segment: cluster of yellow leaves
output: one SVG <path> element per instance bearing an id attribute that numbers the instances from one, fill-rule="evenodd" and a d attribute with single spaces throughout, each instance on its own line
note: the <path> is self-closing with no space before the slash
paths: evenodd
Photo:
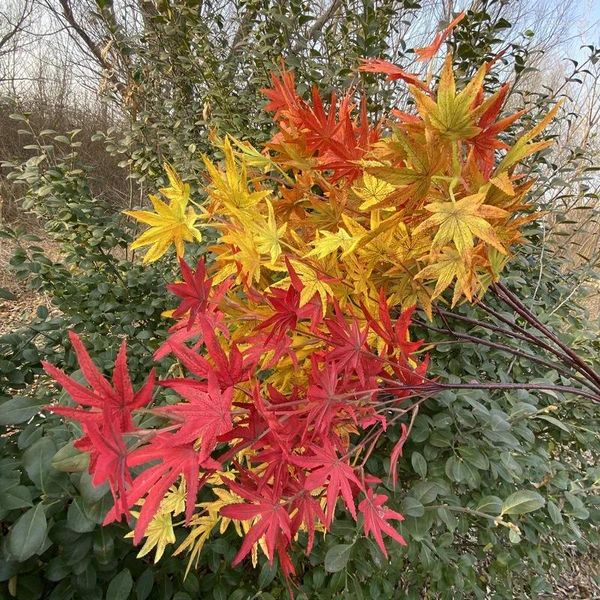
<path id="1" fill-rule="evenodd" d="M 232 523 L 237 535 L 242 536 L 248 532 L 256 520 L 236 521 L 220 515 L 220 509 L 228 505 L 243 502 L 242 498 L 220 486 L 223 478 L 231 478 L 235 476 L 230 472 L 225 471 L 216 473 L 209 478 L 208 482 L 211 486 L 211 493 L 217 497 L 210 501 L 202 502 L 197 505 L 198 512 L 193 515 L 188 525 L 189 533 L 173 554 L 178 555 L 186 551 L 189 555 L 186 573 L 191 569 L 192 565 L 197 565 L 202 549 L 213 531 L 218 530 L 219 534 L 224 534 Z M 171 487 L 161 503 L 159 511 L 153 517 L 145 533 L 146 540 L 136 557 L 140 558 L 155 550 L 154 562 L 157 563 L 163 555 L 167 545 L 174 544 L 176 540 L 174 529 L 174 517 L 184 514 L 186 487 L 183 477 L 179 484 Z M 253 566 L 258 564 L 258 549 L 268 556 L 264 540 L 262 537 L 253 547 L 251 555 Z M 125 538 L 133 538 L 134 531 L 125 534 Z M 134 518 L 139 517 L 139 512 L 131 511 Z"/>
<path id="2" fill-rule="evenodd" d="M 184 242 L 201 241 L 202 237 L 196 225 L 199 216 L 192 207 L 188 206 L 190 198 L 190 185 L 183 182 L 170 165 L 164 164 L 170 186 L 160 189 L 161 194 L 169 200 L 169 205 L 155 195 L 149 196 L 155 212 L 137 210 L 133 211 L 125 211 L 126 215 L 133 217 L 142 223 L 150 227 L 134 241 L 130 248 L 135 249 L 146 246 L 150 246 L 143 259 L 146 264 L 156 261 L 164 255 L 172 244 L 175 245 L 177 256 L 184 256 Z"/>
<path id="3" fill-rule="evenodd" d="M 137 556 L 140 558 L 147 555 L 154 549 L 155 553 L 154 563 L 158 562 L 163 555 L 167 545 L 173 544 L 176 540 L 173 528 L 173 517 L 180 515 L 185 511 L 185 497 L 186 491 L 185 482 L 183 479 L 179 485 L 172 486 L 167 493 L 161 503 L 158 511 L 151 521 L 146 531 L 146 539 Z M 134 538 L 134 532 L 132 531 L 125 535 L 125 538 Z M 139 518 L 139 512 L 132 510 L 132 517 Z"/>

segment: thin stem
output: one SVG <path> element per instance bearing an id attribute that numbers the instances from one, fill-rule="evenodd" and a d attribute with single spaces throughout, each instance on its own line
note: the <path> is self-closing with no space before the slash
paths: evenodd
<path id="1" fill-rule="evenodd" d="M 531 383 L 527 384 L 507 383 L 486 383 L 474 382 L 476 383 L 454 384 L 449 384 L 437 383 L 433 385 L 427 384 L 423 386 L 425 389 L 429 388 L 434 389 L 434 387 L 440 390 L 464 389 L 481 390 L 516 390 L 520 389 L 529 390 L 552 391 L 563 393 L 570 393 L 582 396 L 600 404 L 600 395 L 591 393 L 572 386 L 566 386 L 546 384 L 535 384 Z"/>
<path id="2" fill-rule="evenodd" d="M 502 284 L 498 282 L 492 285 L 492 289 L 499 299 L 508 304 L 531 325 L 543 334 L 555 344 L 561 348 L 589 377 L 594 383 L 600 385 L 600 376 L 586 363 L 567 345 L 563 342 L 551 331 L 536 318 L 519 299 Z"/>
<path id="3" fill-rule="evenodd" d="M 514 356 L 518 356 L 555 370 L 577 381 L 582 385 L 595 392 L 600 392 L 598 388 L 588 381 L 572 373 L 565 367 L 543 359 L 537 356 L 520 350 L 504 344 L 483 339 L 464 333 L 456 332 L 453 330 L 442 329 L 428 325 L 423 322 L 416 322 L 422 326 L 429 330 L 441 333 L 447 332 L 458 339 L 462 339 L 474 344 L 479 344 L 506 352 Z"/>

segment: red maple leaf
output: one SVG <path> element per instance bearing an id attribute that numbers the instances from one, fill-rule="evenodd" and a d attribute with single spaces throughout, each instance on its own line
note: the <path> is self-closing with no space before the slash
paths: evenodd
<path id="1" fill-rule="evenodd" d="M 198 260 L 196 270 L 192 271 L 183 258 L 178 259 L 183 279 L 183 282 L 172 283 L 167 285 L 167 289 L 172 293 L 182 299 L 181 303 L 173 313 L 173 318 L 180 318 L 189 312 L 189 316 L 187 324 L 188 328 L 192 326 L 198 314 L 206 312 L 208 306 L 209 296 L 212 284 L 212 279 L 206 279 L 205 261 L 203 257 Z"/>
<path id="2" fill-rule="evenodd" d="M 337 134 L 342 124 L 336 120 L 336 108 L 337 102 L 335 93 L 331 94 L 330 106 L 328 114 L 324 109 L 323 102 L 320 96 L 316 85 L 313 85 L 312 92 L 312 107 L 307 106 L 299 112 L 299 118 L 302 124 L 302 128 L 307 130 L 305 140 L 308 147 L 312 152 L 326 150 L 337 143 Z"/>
<path id="3" fill-rule="evenodd" d="M 332 425 L 344 412 L 346 417 L 353 413 L 353 408 L 339 392 L 338 388 L 339 380 L 339 369 L 335 362 L 327 362 L 322 369 L 318 369 L 316 359 L 311 356 L 312 366 L 309 376 L 309 384 L 306 396 L 306 401 L 298 409 L 294 408 L 291 413 L 302 417 L 304 424 L 304 430 L 303 437 L 313 437 L 317 435 L 326 435 L 332 430 Z"/>
<path id="4" fill-rule="evenodd" d="M 329 332 L 326 342 L 335 348 L 326 354 L 326 360 L 335 362 L 338 368 L 348 374 L 355 372 L 359 377 L 361 384 L 365 385 L 365 363 L 369 361 L 369 352 L 367 341 L 369 327 L 368 323 L 362 331 L 358 320 L 352 317 L 350 321 L 341 312 L 339 305 L 336 300 L 334 306 L 335 317 L 324 320 Z"/>
<path id="5" fill-rule="evenodd" d="M 522 110 L 515 113 L 498 121 L 495 121 L 503 105 L 509 90 L 508 84 L 505 84 L 495 95 L 494 99 L 479 119 L 477 126 L 482 130 L 477 135 L 467 141 L 473 148 L 474 156 L 481 171 L 484 177 L 488 178 L 492 172 L 495 162 L 495 152 L 500 149 L 505 149 L 509 146 L 503 141 L 498 139 L 498 135 L 524 114 L 527 110 Z"/>
<path id="6" fill-rule="evenodd" d="M 300 480 L 299 488 L 294 494 L 290 512 L 292 515 L 292 531 L 297 532 L 302 524 L 305 527 L 308 535 L 306 554 L 310 554 L 314 544 L 315 534 L 315 527 L 318 522 L 325 524 L 326 517 L 317 498 L 314 497 L 308 490 L 304 489 L 305 476 L 301 471 L 299 472 Z"/>
<path id="7" fill-rule="evenodd" d="M 273 337 L 278 340 L 295 329 L 298 321 L 309 318 L 316 312 L 321 315 L 320 307 L 315 308 L 314 303 L 307 304 L 300 308 L 300 301 L 302 286 L 300 281 L 300 289 L 291 284 L 287 290 L 280 288 L 273 288 L 270 294 L 264 297 L 275 313 L 257 326 L 256 330 L 270 329 L 269 335 L 266 339 L 266 343 Z M 293 271 L 298 283 L 297 274 Z M 293 270 L 290 264 L 289 268 Z"/>
<path id="8" fill-rule="evenodd" d="M 168 387 L 174 390 L 189 402 L 179 403 L 154 409 L 158 412 L 182 423 L 178 431 L 178 440 L 183 444 L 200 440 L 200 461 L 207 459 L 216 446 L 218 437 L 232 429 L 231 409 L 233 393 L 233 388 L 229 387 L 222 391 L 219 385 L 216 374 L 211 369 L 208 373 L 208 381 L 206 385 L 206 391 L 199 389 L 192 380 L 170 380 Z"/>
<path id="9" fill-rule="evenodd" d="M 102 411 L 104 420 L 116 421 L 119 430 L 124 432 L 133 430 L 132 410 L 145 406 L 150 402 L 155 382 L 155 373 L 153 368 L 146 382 L 138 392 L 134 393 L 128 372 L 126 360 L 126 340 L 123 341 L 116 359 L 113 374 L 113 386 L 104 378 L 93 362 L 80 339 L 75 332 L 69 332 L 69 337 L 75 351 L 80 368 L 90 388 L 85 387 L 59 369 L 47 362 L 42 363 L 45 371 L 63 387 L 75 402 L 81 405 Z M 58 412 L 56 405 L 52 405 L 49 409 Z"/>
<path id="10" fill-rule="evenodd" d="M 311 473 L 307 476 L 304 487 L 308 491 L 313 491 L 321 487 L 326 487 L 326 525 L 330 526 L 338 497 L 342 497 L 348 509 L 355 520 L 357 516 L 353 498 L 355 494 L 352 488 L 353 483 L 360 491 L 363 486 L 356 476 L 353 469 L 343 458 L 339 456 L 336 450 L 329 440 L 323 440 L 323 448 L 316 445 L 309 446 L 311 454 L 295 457 L 294 461 L 297 465 L 311 469 Z"/>
<path id="11" fill-rule="evenodd" d="M 357 124 L 352 117 L 353 106 L 350 96 L 345 96 L 340 103 L 338 114 L 339 126 L 335 139 L 325 147 L 318 160 L 320 169 L 333 171 L 330 181 L 334 182 L 345 177 L 349 182 L 353 181 L 362 174 L 362 168 L 358 163 L 369 149 L 379 138 L 379 130 L 377 126 L 371 127 L 368 120 L 365 97 L 361 99 L 359 120 Z"/>
<path id="12" fill-rule="evenodd" d="M 283 68 L 280 77 L 273 73 L 271 74 L 272 88 L 265 88 L 260 91 L 270 100 L 263 110 L 275 113 L 275 118 L 277 118 L 285 111 L 294 111 L 303 103 L 297 94 L 294 73 Z"/>
<path id="13" fill-rule="evenodd" d="M 70 332 L 69 336 L 75 350 L 81 370 L 91 388 L 85 387 L 48 362 L 43 363 L 44 368 L 67 392 L 76 403 L 90 409 L 65 407 L 54 404 L 46 408 L 51 411 L 77 421 L 81 424 L 84 435 L 75 442 L 77 448 L 90 454 L 89 471 L 92 475 L 92 481 L 96 486 L 108 481 L 115 502 L 114 515 L 118 519 L 127 514 L 126 492 L 131 481 L 130 475 L 126 463 L 128 451 L 123 434 L 134 432 L 135 428 L 132 416 L 133 410 L 147 405 L 151 399 L 155 378 L 153 369 L 144 385 L 135 394 L 128 373 L 126 361 L 126 342 L 123 341 L 115 362 L 112 387 L 101 374 L 91 359 L 80 339 L 74 332 Z"/>
<path id="14" fill-rule="evenodd" d="M 282 504 L 280 497 L 268 488 L 264 488 L 261 493 L 249 492 L 233 484 L 233 490 L 254 502 L 250 504 L 246 503 L 231 504 L 220 508 L 220 514 L 228 518 L 243 520 L 259 519 L 250 529 L 245 536 L 244 540 L 232 564 L 237 565 L 250 553 L 253 545 L 264 536 L 269 562 L 273 562 L 274 552 L 277 548 L 279 556 L 286 554 L 286 549 L 292 539 L 291 521 L 287 510 Z"/>
<path id="15" fill-rule="evenodd" d="M 439 50 L 442 44 L 449 36 L 452 31 L 460 21 L 464 18 L 466 13 L 463 11 L 453 19 L 445 29 L 437 33 L 432 43 L 425 47 L 421 48 L 416 48 L 414 52 L 418 55 L 417 61 L 423 61 L 432 59 Z"/>
<path id="16" fill-rule="evenodd" d="M 407 309 L 401 313 L 394 324 L 390 314 L 390 308 L 383 290 L 381 290 L 379 301 L 379 319 L 374 319 L 363 305 L 363 311 L 371 327 L 387 344 L 387 354 L 393 354 L 399 350 L 402 357 L 406 360 L 423 345 L 421 340 L 410 341 L 409 328 L 415 308 L 414 306 Z"/>
<path id="17" fill-rule="evenodd" d="M 363 528 L 366 535 L 372 534 L 385 557 L 387 558 L 387 551 L 383 539 L 382 533 L 385 533 L 403 545 L 406 545 L 406 540 L 387 522 L 392 519 L 401 521 L 405 519 L 401 514 L 383 505 L 388 501 L 388 497 L 382 494 L 378 495 L 374 495 L 373 491 L 370 487 L 367 491 L 366 498 L 359 503 L 359 510 L 363 516 Z"/>
<path id="18" fill-rule="evenodd" d="M 208 357 L 212 360 L 214 366 L 203 356 L 198 353 L 199 345 L 195 345 L 196 350 L 191 349 L 182 342 L 171 338 L 165 343 L 169 349 L 191 373 L 206 380 L 210 372 L 214 371 L 221 389 L 226 389 L 248 379 L 252 366 L 245 361 L 236 344 L 232 343 L 228 355 L 223 349 L 209 321 L 204 319 L 200 319 L 201 339 L 206 347 Z M 180 379 L 162 381 L 161 385 L 170 387 L 173 382 L 177 383 Z M 205 383 L 197 382 L 192 384 L 201 389 L 205 389 Z"/>

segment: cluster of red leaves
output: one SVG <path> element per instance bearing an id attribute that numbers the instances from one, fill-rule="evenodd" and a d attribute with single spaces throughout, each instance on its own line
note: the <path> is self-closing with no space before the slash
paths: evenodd
<path id="1" fill-rule="evenodd" d="M 167 490 L 183 475 L 187 486 L 186 514 L 189 520 L 196 506 L 198 492 L 210 476 L 228 467 L 235 477 L 222 477 L 222 483 L 241 499 L 220 509 L 223 517 L 252 523 L 234 562 L 239 563 L 263 537 L 270 560 L 277 554 L 282 570 L 289 576 L 295 571 L 288 550 L 301 530 L 307 533 L 306 553 L 312 550 L 316 529 L 330 527 L 339 499 L 355 520 L 360 513 L 365 534 L 372 534 L 385 555 L 383 532 L 403 544 L 404 540 L 389 522 L 403 517 L 386 506 L 387 497 L 374 491 L 379 480 L 365 470 L 366 459 L 383 432 L 395 427 L 401 436 L 391 457 L 393 474 L 406 436 L 406 425 L 398 423 L 415 391 L 423 384 L 427 361 L 417 363 L 413 355 L 421 343 L 408 341 L 409 310 L 394 320 L 382 293 L 377 316 L 366 312 L 348 319 L 336 305 L 332 316 L 323 317 L 318 294 L 301 308 L 300 297 L 303 287 L 290 264 L 291 281 L 287 290 L 275 289 L 267 295 L 254 291 L 253 305 L 270 307 L 271 317 L 255 321 L 242 338 L 234 340 L 227 325 L 229 320 L 220 307 L 227 283 L 212 288 L 201 260 L 194 272 L 182 261 L 183 282 L 169 288 L 182 299 L 176 314 L 181 317 L 157 356 L 174 355 L 187 371 L 187 376 L 160 381 L 160 385 L 174 390 L 183 401 L 151 409 L 169 421 L 162 429 L 140 430 L 135 427 L 132 412 L 149 404 L 154 384 L 153 375 L 137 394 L 133 394 L 126 370 L 124 344 L 116 362 L 113 387 L 98 373 L 76 334 L 70 335 L 90 390 L 51 365 L 44 366 L 82 408 L 50 407 L 53 411 L 80 422 L 85 433 L 76 445 L 92 454 L 90 467 L 95 483 L 109 481 L 116 501 L 105 522 L 120 518 L 143 499 L 134 537 L 139 542 Z M 284 356 L 298 366 L 303 360 L 294 341 L 298 335 L 316 347 L 311 351 L 306 385 L 293 385 L 285 395 L 272 383 L 264 383 L 264 376 L 274 358 Z M 131 470 L 146 465 L 145 469 L 133 478 Z M 377 350 L 369 340 L 384 341 Z"/>
<path id="2" fill-rule="evenodd" d="M 360 116 L 357 121 L 352 115 L 354 107 L 350 91 L 338 102 L 336 95 L 332 94 L 328 111 L 326 111 L 316 85 L 312 88 L 312 106 L 298 96 L 293 73 L 289 71 L 283 71 L 281 77 L 272 74 L 272 88 L 263 90 L 269 101 L 264 110 L 274 112 L 279 128 L 278 134 L 271 140 L 270 147 L 276 151 L 289 152 L 290 148 L 295 147 L 295 152 L 305 156 L 312 156 L 316 162 L 315 167 L 324 171 L 330 171 L 332 183 L 344 177 L 350 183 L 361 174 L 362 169 L 358 163 L 369 149 L 379 138 L 378 128 L 370 125 L 367 117 L 366 102 L 363 97 L 360 107 Z"/>

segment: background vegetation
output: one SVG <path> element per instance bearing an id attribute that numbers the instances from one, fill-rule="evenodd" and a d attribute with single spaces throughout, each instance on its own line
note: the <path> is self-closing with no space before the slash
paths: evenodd
<path id="1" fill-rule="evenodd" d="M 199 566 L 184 580 L 185 560 L 167 557 L 153 568 L 150 556 L 139 560 L 123 526 L 99 527 L 109 500 L 108 490 L 94 488 L 66 446 L 76 433 L 55 416 L 41 415 L 39 409 L 58 393 L 41 375 L 42 358 L 73 368 L 73 354 L 64 336 L 69 327 L 83 334 L 96 362 L 110 370 L 120 338 L 128 335 L 132 372 L 142 378 L 166 325 L 159 313 L 172 305 L 164 289 L 166 265 L 142 269 L 126 246 L 135 234 L 119 210 L 144 204 L 146 194 L 161 185 L 163 159 L 172 160 L 202 199 L 202 151 L 207 151 L 210 127 L 258 142 L 269 136 L 260 90 L 281 58 L 296 69 L 299 82 L 317 82 L 324 92 L 355 81 L 368 96 L 373 117 L 381 116 L 384 106 L 407 107 L 402 91 L 354 69 L 362 56 L 383 57 L 415 70 L 413 47 L 425 44 L 453 10 L 470 9 L 452 38 L 457 68 L 465 77 L 484 61 L 503 51 L 491 88 L 505 80 L 515 81 L 509 109 L 529 108 L 525 120 L 538 118 L 560 96 L 565 102 L 552 133 L 561 143 L 530 160 L 538 179 L 533 198 L 548 214 L 533 228 L 504 281 L 535 314 L 589 361 L 598 361 L 599 178 L 598 95 L 599 55 L 585 29 L 594 26 L 588 17 L 580 41 L 575 16 L 587 14 L 580 3 L 476 0 L 466 6 L 434 0 L 334 0 L 330 2 L 89 0 L 18 0 L 3 2 L 0 26 L 1 212 L 4 226 L 2 298 L 6 318 L 19 313 L 0 339 L 0 509 L 0 598 L 138 598 L 284 598 L 287 591 L 276 570 L 263 563 L 255 571 L 229 568 L 236 542 L 225 537 L 208 541 Z M 580 593 L 571 581 L 558 581 L 559 570 L 575 560 L 597 567 L 591 558 L 598 549 L 600 425 L 598 409 L 580 398 L 519 391 L 445 393 L 427 402 L 417 417 L 402 463 L 395 503 L 407 518 L 402 527 L 409 548 L 395 548 L 386 563 L 371 542 L 357 535 L 354 522 L 340 522 L 301 565 L 297 596 L 311 598 L 507 598 Z M 499 331 L 471 324 L 471 318 L 501 327 L 502 321 L 479 308 L 462 307 L 454 320 L 424 323 L 421 333 L 434 342 L 433 362 L 442 378 L 460 382 L 482 373 L 497 381 L 561 382 L 561 373 L 498 347 L 508 342 Z M 494 520 L 514 491 L 537 491 L 541 506 L 517 506 L 505 514 L 521 531 L 496 526 Z M 509 342 L 518 352 L 541 352 L 524 339 Z M 371 470 L 386 475 L 387 464 L 373 456 Z M 490 302 L 491 308 L 511 323 L 516 316 Z M 464 334 L 479 337 L 479 342 L 465 343 Z"/>

